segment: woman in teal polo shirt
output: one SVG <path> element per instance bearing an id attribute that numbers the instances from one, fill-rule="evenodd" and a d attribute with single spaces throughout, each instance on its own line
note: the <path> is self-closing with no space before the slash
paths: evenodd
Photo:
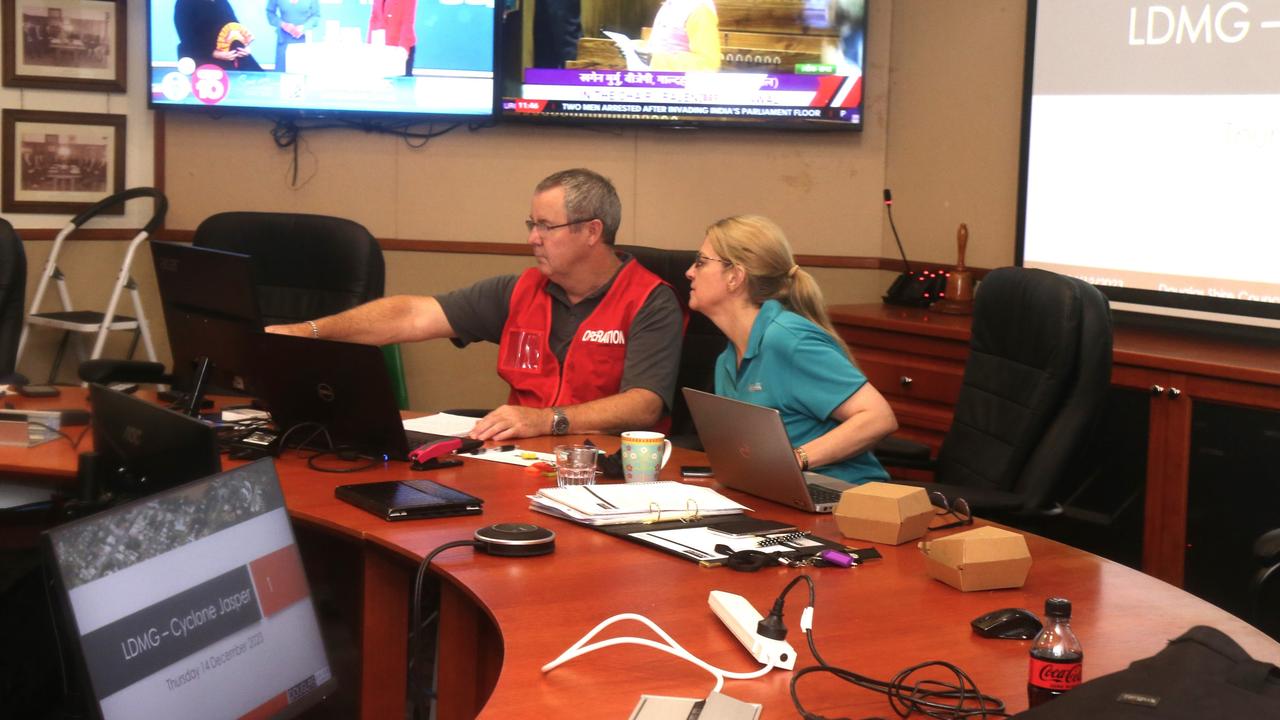
<path id="1" fill-rule="evenodd" d="M 800 467 L 858 484 L 889 477 L 871 451 L 876 442 L 898 428 L 891 407 L 854 364 L 844 343 L 838 338 L 828 318 L 821 292 L 814 278 L 795 264 L 789 244 L 779 226 L 764 217 L 746 215 L 723 219 L 709 227 L 696 260 L 685 275 L 691 280 L 690 308 L 706 314 L 731 342 L 717 361 L 715 379 L 716 394 L 779 410 Z"/>

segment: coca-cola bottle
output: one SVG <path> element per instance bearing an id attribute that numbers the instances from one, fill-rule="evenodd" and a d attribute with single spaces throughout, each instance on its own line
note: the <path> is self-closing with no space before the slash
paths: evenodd
<path id="1" fill-rule="evenodd" d="M 1061 598 L 1048 598 L 1045 604 L 1045 625 L 1035 638 L 1030 651 L 1030 663 L 1027 689 L 1029 706 L 1034 707 L 1076 687 L 1081 682 L 1083 653 L 1081 645 L 1070 626 L 1071 604 L 1069 600 Z"/>

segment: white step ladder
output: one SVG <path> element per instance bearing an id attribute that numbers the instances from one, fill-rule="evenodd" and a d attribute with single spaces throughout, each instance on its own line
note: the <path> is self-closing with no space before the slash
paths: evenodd
<path id="1" fill-rule="evenodd" d="M 96 338 L 86 359 L 83 336 L 75 347 L 80 360 L 100 358 L 104 348 L 108 333 L 112 331 L 129 330 L 135 333 L 128 354 L 132 357 L 140 338 L 150 361 L 156 361 L 157 357 L 137 286 L 130 274 L 130 269 L 137 250 L 162 222 L 167 211 L 167 200 L 158 190 L 143 187 L 126 190 L 103 200 L 76 216 L 57 235 L 41 276 L 21 333 L 15 365 L 20 362 L 32 327 L 47 327 L 64 331 L 47 382 L 54 383 L 72 333 L 93 334 Z M 111 207 L 139 197 L 153 197 L 155 207 L 153 216 L 129 243 L 105 311 L 73 309 L 66 276 L 58 266 L 58 259 L 68 236 L 98 214 Z M 51 280 L 56 284 L 62 311 L 41 312 L 40 307 Z M 117 310 L 124 290 L 129 290 L 134 316 L 118 315 Z"/>

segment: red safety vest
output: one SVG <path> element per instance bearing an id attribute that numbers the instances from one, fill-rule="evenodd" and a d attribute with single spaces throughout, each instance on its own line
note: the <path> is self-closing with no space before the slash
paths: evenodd
<path id="1" fill-rule="evenodd" d="M 519 278 L 513 291 L 499 347 L 498 373 L 511 387 L 508 404 L 539 408 L 574 405 L 617 394 L 620 388 L 626 352 L 627 333 L 636 314 L 655 287 L 666 283 L 635 261 L 629 261 L 619 272 L 609 290 L 591 314 L 582 321 L 569 345 L 562 368 L 549 345 L 552 299 L 546 291 L 547 277 L 535 268 L 528 269 Z M 669 425 L 669 418 L 665 416 L 659 425 Z"/>

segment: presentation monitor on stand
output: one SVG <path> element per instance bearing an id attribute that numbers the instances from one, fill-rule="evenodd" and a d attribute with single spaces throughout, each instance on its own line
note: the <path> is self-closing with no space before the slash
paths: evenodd
<path id="1" fill-rule="evenodd" d="M 198 396 L 205 391 L 250 394 L 254 393 L 255 337 L 263 327 L 259 310 L 251 256 L 177 243 L 153 242 L 151 246 L 174 364 L 175 386 L 189 394 L 183 403 L 189 409 L 199 409 Z"/>
<path id="2" fill-rule="evenodd" d="M 132 498 L 150 494 L 221 471 L 218 441 L 215 429 L 206 423 L 139 398 L 95 384 L 89 390 L 96 461 L 93 466 L 94 478 L 80 478 L 94 486 L 88 496 L 96 500 L 101 490 L 106 492 L 113 498 Z"/>
<path id="3" fill-rule="evenodd" d="M 43 542 L 67 647 L 78 661 L 80 687 L 90 716 L 104 718 L 281 718 L 297 716 L 336 688 L 308 585 L 273 463 L 266 459 L 200 479 L 47 531 Z"/>

